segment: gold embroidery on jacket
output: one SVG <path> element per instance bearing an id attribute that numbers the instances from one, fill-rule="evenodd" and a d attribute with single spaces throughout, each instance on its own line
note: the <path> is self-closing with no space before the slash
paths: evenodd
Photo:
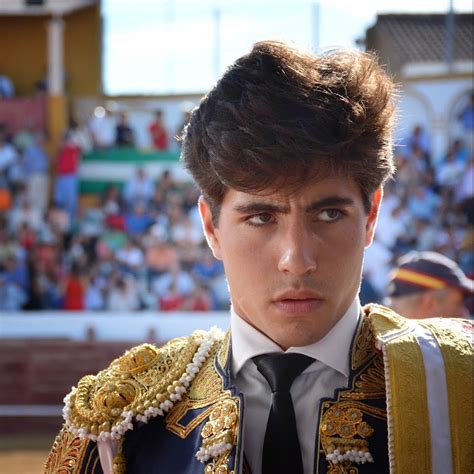
<path id="1" fill-rule="evenodd" d="M 232 399 L 227 399 L 215 406 L 211 412 L 209 417 L 209 421 L 203 426 L 201 433 L 203 439 L 202 448 L 207 449 L 211 449 L 218 445 L 233 447 L 236 446 L 239 421 L 239 415 L 238 400 Z M 206 465 L 204 472 L 207 474 L 230 474 L 235 472 L 228 469 L 229 456 L 231 451 L 231 447 L 216 455 L 212 456 L 210 461 Z"/>
<path id="2" fill-rule="evenodd" d="M 63 427 L 55 439 L 54 443 L 45 465 L 45 474 L 72 474 L 80 471 L 89 441 L 84 441 L 72 434 Z"/>
<path id="3" fill-rule="evenodd" d="M 180 423 L 183 417 L 191 410 L 203 408 L 214 404 L 230 397 L 230 392 L 223 389 L 223 383 L 222 379 L 217 372 L 214 365 L 217 351 L 217 347 L 213 347 L 210 355 L 201 368 L 199 372 L 181 401 L 176 404 L 166 417 L 166 428 L 182 438 L 186 438 L 196 427 L 200 425 L 209 414 L 212 409 L 206 410 L 198 415 L 185 426 Z"/>
<path id="4" fill-rule="evenodd" d="M 226 364 L 229 357 L 230 345 L 230 330 L 228 330 L 225 335 L 217 356 L 218 361 L 221 367 L 224 368 Z"/>
<path id="5" fill-rule="evenodd" d="M 102 431 L 109 431 L 112 426 L 122 419 L 122 413 L 125 408 L 139 414 L 143 414 L 148 407 L 158 407 L 174 390 L 178 383 L 179 378 L 192 360 L 198 346 L 198 341 L 193 337 L 174 339 L 159 349 L 149 344 L 140 345 L 128 351 L 122 356 L 111 363 L 110 367 L 93 376 L 85 376 L 78 384 L 77 391 L 71 398 L 71 420 L 75 426 L 85 428 L 91 433 L 97 435 Z"/>
<path id="6" fill-rule="evenodd" d="M 363 320 L 360 324 L 358 333 L 354 341 L 351 357 L 351 362 L 352 370 L 356 370 L 363 366 L 373 355 L 374 336 L 369 323 L 366 317 L 362 316 Z"/>
<path id="7" fill-rule="evenodd" d="M 339 391 L 336 400 L 323 402 L 321 409 L 320 430 L 320 449 L 318 453 L 317 463 L 319 466 L 319 455 L 328 456 L 327 472 L 331 474 L 358 474 L 359 470 L 352 461 L 345 459 L 336 463 L 330 460 L 335 452 L 342 455 L 351 452 L 360 452 L 364 455 L 370 456 L 370 439 L 374 433 L 373 427 L 364 419 L 364 414 L 386 420 L 386 410 L 379 409 L 363 401 L 385 397 L 385 388 L 384 369 L 382 355 L 376 352 L 374 348 L 375 341 L 367 316 L 362 315 L 353 345 L 351 366 L 353 370 L 360 370 L 352 381 L 352 385 L 349 389 Z"/>

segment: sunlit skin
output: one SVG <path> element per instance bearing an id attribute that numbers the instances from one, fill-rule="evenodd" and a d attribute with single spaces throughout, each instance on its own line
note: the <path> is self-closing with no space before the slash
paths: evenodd
<path id="1" fill-rule="evenodd" d="M 333 176 L 313 182 L 290 194 L 284 190 L 268 193 L 250 194 L 230 189 L 226 192 L 221 207 L 217 225 L 213 224 L 210 208 L 207 202 L 201 197 L 199 205 L 206 237 L 215 257 L 223 261 L 230 289 L 233 308 L 237 314 L 255 328 L 266 335 L 284 349 L 311 344 L 323 338 L 345 313 L 359 290 L 364 250 L 372 241 L 382 194 L 380 189 L 373 194 L 370 213 L 365 211 L 360 190 L 351 177 Z"/>
<path id="2" fill-rule="evenodd" d="M 462 317 L 468 317 L 468 311 L 464 303 L 465 296 L 463 292 L 456 288 L 448 287 L 440 290 L 430 290 L 403 297 L 392 298 L 392 307 L 395 311 L 404 316 L 411 319 L 422 319 L 436 317 L 447 317 L 451 318 Z"/>

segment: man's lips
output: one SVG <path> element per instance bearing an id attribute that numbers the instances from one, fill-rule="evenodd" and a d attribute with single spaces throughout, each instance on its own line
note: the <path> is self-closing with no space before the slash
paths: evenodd
<path id="1" fill-rule="evenodd" d="M 273 301 L 276 302 L 290 300 L 298 301 L 299 300 L 323 300 L 323 297 L 318 293 L 312 290 L 306 289 L 299 290 L 289 290 L 282 293 L 277 296 Z"/>
<path id="2" fill-rule="evenodd" d="M 320 307 L 323 301 L 323 299 L 321 295 L 311 290 L 292 290 L 280 294 L 273 302 L 279 311 L 285 314 L 292 315 L 303 315 L 310 314 Z"/>

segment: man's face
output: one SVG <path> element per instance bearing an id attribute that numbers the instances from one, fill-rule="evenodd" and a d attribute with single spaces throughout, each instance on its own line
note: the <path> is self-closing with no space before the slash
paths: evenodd
<path id="1" fill-rule="evenodd" d="M 449 287 L 442 290 L 439 296 L 435 298 L 435 306 L 431 315 L 431 317 L 468 317 L 468 312 L 466 307 L 464 304 L 464 299 L 465 297 L 462 291 L 456 288 Z"/>
<path id="2" fill-rule="evenodd" d="M 251 194 L 228 189 L 221 206 L 218 225 L 214 227 L 209 205 L 201 198 L 200 209 L 206 235 L 215 256 L 223 261 L 230 289 L 232 304 L 237 314 L 283 348 L 308 345 L 323 338 L 345 313 L 355 297 L 359 288 L 364 249 L 372 240 L 382 191 L 374 193 L 370 215 L 365 212 L 360 191 L 352 178 L 333 176 L 310 183 L 291 195 L 283 190 L 271 193 Z"/>

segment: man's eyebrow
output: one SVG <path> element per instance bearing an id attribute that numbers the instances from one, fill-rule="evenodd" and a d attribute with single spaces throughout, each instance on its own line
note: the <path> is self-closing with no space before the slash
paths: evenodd
<path id="1" fill-rule="evenodd" d="M 252 203 L 236 205 L 233 209 L 236 212 L 244 214 L 272 213 L 277 212 L 281 213 L 285 213 L 289 212 L 289 208 L 285 206 L 262 202 L 250 202 Z"/>
<path id="2" fill-rule="evenodd" d="M 339 196 L 329 196 L 329 197 L 319 200 L 313 202 L 306 208 L 306 212 L 313 212 L 329 207 L 348 207 L 354 205 L 354 201 L 352 198 Z"/>
<path id="3" fill-rule="evenodd" d="M 260 202 L 251 202 L 247 204 L 238 204 L 232 209 L 236 212 L 244 214 L 273 213 L 289 213 L 289 207 L 272 203 Z M 354 201 L 352 198 L 339 196 L 330 196 L 325 198 L 315 201 L 306 207 L 305 211 L 309 213 L 315 212 L 324 208 L 331 207 L 346 207 L 354 205 Z"/>

